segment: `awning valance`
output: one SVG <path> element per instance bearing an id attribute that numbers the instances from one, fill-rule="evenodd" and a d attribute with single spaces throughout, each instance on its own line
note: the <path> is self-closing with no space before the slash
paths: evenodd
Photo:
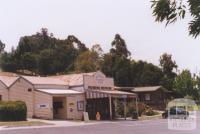
<path id="1" fill-rule="evenodd" d="M 86 93 L 86 98 L 90 99 L 95 98 L 103 98 L 111 96 L 111 97 L 120 98 L 137 98 L 137 95 L 136 94 L 122 91 L 114 90 L 87 90 Z"/>

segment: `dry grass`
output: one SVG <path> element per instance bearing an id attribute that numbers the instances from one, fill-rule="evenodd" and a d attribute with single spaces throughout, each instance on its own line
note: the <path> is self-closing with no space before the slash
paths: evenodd
<path id="1" fill-rule="evenodd" d="M 38 121 L 17 121 L 13 122 L 0 122 L 0 126 L 11 127 L 15 127 L 30 126 L 38 126 L 49 125 L 53 125 L 51 124 L 50 124 Z"/>

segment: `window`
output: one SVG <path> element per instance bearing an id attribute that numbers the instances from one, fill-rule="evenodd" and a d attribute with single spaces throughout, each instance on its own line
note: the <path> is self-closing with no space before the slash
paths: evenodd
<path id="1" fill-rule="evenodd" d="M 57 101 L 59 102 L 53 102 L 53 107 L 56 109 L 63 108 L 63 102 L 61 101 Z"/>
<path id="2" fill-rule="evenodd" d="M 150 94 L 145 94 L 145 100 L 148 101 L 150 100 Z"/>
<path id="3" fill-rule="evenodd" d="M 2 99 L 2 95 L 0 95 L 0 102 Z"/>

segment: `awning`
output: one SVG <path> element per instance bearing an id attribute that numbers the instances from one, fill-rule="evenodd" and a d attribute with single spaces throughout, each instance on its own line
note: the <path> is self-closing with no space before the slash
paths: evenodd
<path id="1" fill-rule="evenodd" d="M 120 98 L 137 98 L 137 95 L 136 94 L 122 91 L 114 90 L 87 90 L 86 93 L 86 97 L 87 99 L 98 98 L 103 98 L 111 96 L 111 97 Z"/>
<path id="2" fill-rule="evenodd" d="M 84 92 L 80 92 L 72 90 L 60 89 L 36 89 L 36 90 L 46 93 L 54 95 L 64 95 L 77 94 L 81 94 Z"/>

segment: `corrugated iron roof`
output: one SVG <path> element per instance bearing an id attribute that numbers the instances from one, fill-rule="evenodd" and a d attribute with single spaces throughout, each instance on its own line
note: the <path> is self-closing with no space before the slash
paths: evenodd
<path id="1" fill-rule="evenodd" d="M 8 87 L 9 87 L 20 77 L 12 76 L 0 76 L 0 81 L 1 81 Z"/>
<path id="2" fill-rule="evenodd" d="M 146 87 L 133 87 L 135 88 L 131 91 L 136 92 L 150 92 L 155 91 L 163 87 L 161 86 L 150 86 Z"/>
<path id="3" fill-rule="evenodd" d="M 62 94 L 81 94 L 84 92 L 80 92 L 72 90 L 56 89 L 36 89 L 36 90 L 50 94 L 60 95 L 60 94 L 64 95 Z"/>
<path id="4" fill-rule="evenodd" d="M 63 81 L 68 82 L 69 86 L 82 85 L 83 85 L 83 76 L 86 75 L 92 76 L 95 75 L 96 72 L 92 72 L 88 73 L 84 73 L 76 74 L 63 75 L 55 76 L 51 76 L 54 78 L 58 78 Z"/>
<path id="5" fill-rule="evenodd" d="M 22 76 L 23 78 L 27 80 L 33 84 L 37 84 L 38 85 L 42 84 L 51 85 L 67 85 L 69 84 L 64 81 L 56 78 L 48 77 L 44 77 L 30 76 Z"/>

